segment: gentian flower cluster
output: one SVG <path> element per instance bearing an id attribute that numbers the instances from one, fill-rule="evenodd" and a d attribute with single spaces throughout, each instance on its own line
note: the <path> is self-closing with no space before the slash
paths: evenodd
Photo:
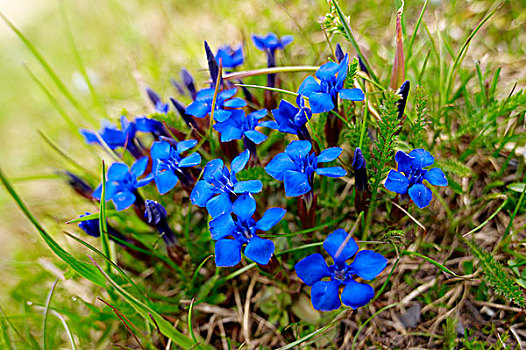
<path id="1" fill-rule="evenodd" d="M 148 157 L 144 157 L 137 160 L 131 167 L 131 170 L 125 163 L 113 163 L 108 170 L 107 175 L 107 179 L 105 189 L 105 197 L 106 201 L 112 200 L 117 210 L 120 211 L 126 209 L 136 202 L 137 196 L 137 189 L 148 184 L 153 180 L 153 176 L 151 173 L 142 179 L 136 179 L 145 173 L 148 162 Z M 97 187 L 93 193 L 93 197 L 100 200 L 102 193 L 102 184 Z"/>
<path id="2" fill-rule="evenodd" d="M 363 101 L 365 96 L 360 88 L 346 89 L 343 88 L 347 74 L 349 62 L 348 54 L 346 54 L 343 60 L 338 65 L 334 62 L 329 62 L 323 65 L 317 70 L 315 75 L 321 81 L 319 82 L 312 76 L 307 77 L 302 83 L 299 88 L 298 93 L 309 98 L 309 102 L 313 113 L 319 113 L 331 111 L 337 106 L 338 96 L 342 99 L 354 101 Z"/>
<path id="3" fill-rule="evenodd" d="M 156 185 L 160 194 L 165 194 L 175 187 L 179 179 L 184 186 L 190 186 L 193 182 L 191 174 L 187 170 L 187 168 L 199 165 L 201 161 L 201 157 L 199 153 L 195 152 L 186 157 L 181 157 L 182 153 L 196 146 L 197 140 L 187 140 L 176 143 L 174 140 L 168 141 L 158 141 L 154 142 L 151 148 L 151 155 L 153 162 L 153 172 Z"/>
<path id="4" fill-rule="evenodd" d="M 232 115 L 232 110 L 223 108 L 240 108 L 246 106 L 246 102 L 240 98 L 232 98 L 237 92 L 237 88 L 231 89 L 220 91 L 217 96 L 215 105 L 214 116 L 215 121 L 220 122 L 226 121 Z M 197 93 L 195 101 L 186 107 L 186 113 L 199 118 L 205 118 L 212 110 L 212 104 L 215 92 L 215 88 L 208 88 L 201 90 Z"/>
<path id="5" fill-rule="evenodd" d="M 381 254 L 368 250 L 363 250 L 357 253 L 358 246 L 354 239 L 347 234 L 343 229 L 338 229 L 328 236 L 322 245 L 325 250 L 332 258 L 335 264 L 328 266 L 320 253 L 310 255 L 298 262 L 295 266 L 296 273 L 303 282 L 312 287 L 311 292 L 311 300 L 315 309 L 322 311 L 331 311 L 341 307 L 341 303 L 354 309 L 368 304 L 374 296 L 374 290 L 370 285 L 357 282 L 354 275 L 366 280 L 372 280 L 386 267 L 387 261 Z M 355 260 L 350 264 L 345 262 L 356 254 Z M 343 288 L 340 301 L 340 287 Z"/>
<path id="6" fill-rule="evenodd" d="M 258 180 L 237 181 L 236 174 L 242 170 L 246 165 L 250 157 L 250 150 L 245 151 L 232 160 L 230 172 L 221 159 L 214 159 L 206 164 L 203 174 L 203 179 L 197 182 L 190 196 L 191 202 L 200 207 L 206 207 L 212 218 L 215 218 L 223 214 L 232 212 L 232 206 L 238 195 L 248 193 L 259 193 L 262 189 L 262 182 Z"/>
<path id="7" fill-rule="evenodd" d="M 338 147 L 331 148 L 324 150 L 317 156 L 311 152 L 312 146 L 310 141 L 292 141 L 285 150 L 285 152 L 277 154 L 265 168 L 268 174 L 277 180 L 284 181 L 285 191 L 286 195 L 293 197 L 300 196 L 312 190 L 314 172 L 320 175 L 332 177 L 340 177 L 345 176 L 347 172 L 342 167 L 330 167 L 322 168 L 318 167 L 318 163 L 330 162 L 334 160 L 342 153 L 342 149 Z"/>
<path id="8" fill-rule="evenodd" d="M 434 163 L 434 158 L 430 153 L 423 149 L 415 149 L 408 154 L 402 151 L 398 151 L 395 156 L 395 159 L 398 164 L 398 171 L 391 170 L 385 182 L 385 187 L 389 190 L 404 195 L 408 195 L 419 208 L 424 208 L 429 205 L 432 198 L 432 191 L 423 184 L 423 180 L 427 180 L 431 185 L 438 186 L 447 186 L 448 182 L 442 170 L 438 168 L 433 168 L 428 170 L 423 168 L 430 166 Z"/>
<path id="9" fill-rule="evenodd" d="M 270 240 L 261 238 L 255 233 L 259 230 L 262 231 L 267 231 L 279 222 L 284 216 L 286 211 L 281 208 L 272 208 L 268 209 L 260 220 L 256 221 L 252 218 L 256 209 L 256 202 L 250 194 L 242 194 L 235 202 L 233 206 L 233 213 L 238 217 L 234 220 L 230 213 L 223 214 L 210 221 L 210 230 L 212 239 L 216 240 L 215 249 L 215 255 L 216 265 L 222 267 L 234 266 L 240 262 L 242 246 L 246 244 L 244 251 L 246 257 L 261 265 L 268 264 L 275 249 L 274 243 Z"/>
<path id="10" fill-rule="evenodd" d="M 244 62 L 244 58 L 242 46 L 241 45 L 235 49 L 230 46 L 224 46 L 219 48 L 215 56 L 218 65 L 221 59 L 223 69 L 224 68 L 229 68 L 233 69 L 240 65 Z"/>

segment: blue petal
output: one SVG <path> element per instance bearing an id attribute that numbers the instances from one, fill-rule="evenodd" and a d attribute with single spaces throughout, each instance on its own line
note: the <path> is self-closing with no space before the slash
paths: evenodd
<path id="1" fill-rule="evenodd" d="M 204 100 L 212 100 L 214 97 L 216 90 L 217 89 L 211 88 L 206 88 L 208 89 L 203 89 L 198 91 L 196 97 L 195 95 L 195 99 L 199 101 Z"/>
<path id="2" fill-rule="evenodd" d="M 224 107 L 233 108 L 241 108 L 247 105 L 246 101 L 244 99 L 240 98 L 232 98 L 232 99 L 225 101 L 223 105 Z"/>
<path id="3" fill-rule="evenodd" d="M 336 84 L 339 91 L 343 86 L 344 82 L 347 77 L 349 61 L 349 57 L 347 53 L 346 53 L 344 57 L 339 64 L 338 70 L 338 74 L 336 82 Z"/>
<path id="4" fill-rule="evenodd" d="M 327 81 L 336 76 L 337 71 L 338 73 L 339 66 L 337 63 L 333 62 L 327 62 L 319 68 L 316 72 L 316 77 L 321 80 L 323 81 Z"/>
<path id="5" fill-rule="evenodd" d="M 89 143 L 100 143 L 96 133 L 90 130 L 85 129 L 81 129 L 80 132 L 84 137 L 86 142 Z"/>
<path id="6" fill-rule="evenodd" d="M 196 153 L 193 153 L 187 157 L 183 158 L 179 163 L 179 167 L 183 168 L 186 167 L 190 167 L 198 165 L 201 163 L 201 157 L 199 153 L 195 152 Z"/>
<path id="7" fill-rule="evenodd" d="M 314 308 L 320 311 L 330 311 L 335 310 L 341 307 L 341 303 L 339 293 L 340 282 L 336 281 L 330 280 L 332 281 L 319 281 L 315 283 L 312 287 L 311 292 L 311 300 Z"/>
<path id="8" fill-rule="evenodd" d="M 143 157 L 139 159 L 131 166 L 131 167 L 130 171 L 133 177 L 136 178 L 140 176 L 145 172 L 148 162 L 148 157 Z"/>
<path id="9" fill-rule="evenodd" d="M 155 182 L 158 190 L 161 195 L 166 193 L 168 192 L 175 187 L 178 181 L 178 177 L 172 172 L 174 171 L 167 170 L 166 171 L 157 173 L 155 175 Z"/>
<path id="10" fill-rule="evenodd" d="M 230 118 L 233 112 L 221 109 L 218 109 L 214 111 L 213 119 L 217 122 L 223 122 Z"/>
<path id="11" fill-rule="evenodd" d="M 267 121 L 260 121 L 258 124 L 258 126 L 262 127 L 266 127 L 272 129 L 279 129 L 279 125 L 275 122 L 277 121 L 269 120 Z"/>
<path id="12" fill-rule="evenodd" d="M 154 174 L 152 173 L 148 174 L 148 175 L 141 179 L 137 180 L 137 182 L 134 187 L 137 188 L 139 188 L 148 185 L 154 178 Z"/>
<path id="13" fill-rule="evenodd" d="M 332 276 L 331 275 L 330 271 L 322 255 L 318 253 L 316 253 L 306 257 L 298 262 L 295 266 L 295 270 L 298 277 L 307 285 L 312 286 L 315 282 L 319 281 L 323 278 Z"/>
<path id="14" fill-rule="evenodd" d="M 286 36 L 282 36 L 280 39 L 282 46 L 284 47 L 290 44 L 294 39 L 292 35 L 284 35 Z"/>
<path id="15" fill-rule="evenodd" d="M 252 193 L 259 193 L 262 189 L 262 182 L 259 180 L 249 180 L 245 181 L 240 181 L 234 184 L 234 192 L 237 193 L 243 193 L 247 192 Z"/>
<path id="16" fill-rule="evenodd" d="M 309 97 L 310 94 L 313 93 L 318 92 L 322 92 L 320 84 L 319 84 L 313 76 L 308 76 L 302 83 L 299 88 L 298 91 L 299 94 Z M 280 107 L 281 109 L 281 104 Z"/>
<path id="17" fill-rule="evenodd" d="M 275 250 L 275 246 L 273 242 L 267 239 L 263 239 L 257 236 L 253 236 L 249 241 L 244 251 L 245 256 L 255 262 L 261 265 L 265 265 L 268 264 Z"/>
<path id="18" fill-rule="evenodd" d="M 194 100 L 190 105 L 186 107 L 185 112 L 186 114 L 197 117 L 198 118 L 204 118 L 210 111 L 210 106 L 199 100 Z"/>
<path id="19" fill-rule="evenodd" d="M 250 157 L 250 150 L 246 150 L 240 154 L 233 159 L 231 165 L 231 169 L 234 174 L 235 174 L 242 170 L 246 165 Z"/>
<path id="20" fill-rule="evenodd" d="M 128 191 L 124 191 L 122 192 L 116 193 L 112 198 L 112 200 L 118 212 L 119 211 L 126 209 L 135 203 L 136 197 L 132 192 Z"/>
<path id="21" fill-rule="evenodd" d="M 92 193 L 92 197 L 96 199 L 100 200 L 102 195 L 102 184 L 100 184 Z M 108 198 L 107 192 L 105 196 L 107 202 Z M 106 191 L 107 191 L 108 182 L 107 184 L 106 182 Z"/>
<path id="22" fill-rule="evenodd" d="M 213 160 L 212 160 L 206 164 L 203 174 L 204 181 L 205 180 L 209 182 L 213 182 L 216 181 L 222 177 L 222 172 L 224 165 L 222 160 L 218 158 Z"/>
<path id="23" fill-rule="evenodd" d="M 309 102 L 311 109 L 313 113 L 321 113 L 331 111 L 335 106 L 331 95 L 327 93 L 319 92 L 321 93 L 312 93 L 308 96 L 309 98 Z"/>
<path id="24" fill-rule="evenodd" d="M 312 148 L 312 145 L 310 141 L 302 140 L 298 141 L 293 141 L 286 147 L 285 152 L 302 159 L 306 158 L 309 154 Z"/>
<path id="25" fill-rule="evenodd" d="M 388 190 L 401 194 L 402 194 L 406 193 L 409 185 L 409 180 L 402 174 L 394 170 L 390 170 L 384 185 Z"/>
<path id="26" fill-rule="evenodd" d="M 230 120 L 225 121 L 227 122 L 217 123 L 212 127 L 216 130 L 221 134 L 221 142 L 227 142 L 235 140 L 241 139 L 243 135 L 243 131 L 238 127 L 229 122 Z"/>
<path id="27" fill-rule="evenodd" d="M 260 144 L 261 143 L 267 139 L 267 136 L 258 131 L 254 130 L 249 130 L 244 132 L 244 135 L 249 139 L 256 144 Z"/>
<path id="28" fill-rule="evenodd" d="M 284 175 L 287 170 L 296 170 L 296 165 L 286 153 L 279 153 L 269 162 L 265 168 L 266 172 L 274 178 L 279 181 L 283 181 Z"/>
<path id="29" fill-rule="evenodd" d="M 347 174 L 346 170 L 340 167 L 327 167 L 325 168 L 318 168 L 314 171 L 319 175 L 321 175 L 331 177 L 341 177 L 346 175 Z"/>
<path id="30" fill-rule="evenodd" d="M 427 151 L 423 149 L 415 149 L 410 152 L 409 155 L 415 158 L 414 163 L 416 164 L 421 168 L 423 168 L 432 165 L 434 162 L 434 157 Z"/>
<path id="31" fill-rule="evenodd" d="M 200 207 L 205 207 L 207 202 L 218 192 L 218 188 L 203 180 L 199 180 L 196 184 L 191 192 L 190 199 L 193 205 L 196 205 Z"/>
<path id="32" fill-rule="evenodd" d="M 370 285 L 366 284 L 359 283 L 351 279 L 346 285 L 341 295 L 341 299 L 344 305 L 348 306 L 354 309 L 367 305 L 374 296 L 375 295 L 374 290 Z"/>
<path id="33" fill-rule="evenodd" d="M 264 40 L 262 39 L 265 38 L 257 35 L 252 35 L 252 38 L 253 42 L 257 49 L 264 51 L 266 50 L 266 45 Z"/>
<path id="34" fill-rule="evenodd" d="M 350 266 L 353 273 L 366 280 L 371 280 L 373 279 L 384 270 L 387 264 L 387 259 L 380 254 L 370 250 L 361 250 L 356 256 L 353 262 Z"/>
<path id="35" fill-rule="evenodd" d="M 407 174 L 410 172 L 414 162 L 415 158 L 402 151 L 398 151 L 395 155 L 395 161 L 397 162 L 398 166 L 398 171 Z"/>
<path id="36" fill-rule="evenodd" d="M 317 159 L 318 163 L 325 162 L 329 162 L 334 160 L 339 157 L 343 150 L 339 147 L 334 147 L 323 150 L 317 157 Z"/>
<path id="37" fill-rule="evenodd" d="M 355 88 L 351 89 L 343 89 L 339 90 L 339 94 L 340 98 L 344 100 L 359 101 L 363 101 L 365 97 L 365 96 L 362 90 L 358 88 Z"/>
<path id="38" fill-rule="evenodd" d="M 438 186 L 447 186 L 448 182 L 442 170 L 438 168 L 435 168 L 431 169 L 426 173 L 424 177 L 431 185 Z"/>
<path id="39" fill-rule="evenodd" d="M 176 148 L 176 149 L 179 154 L 183 152 L 196 146 L 198 142 L 196 141 L 198 140 L 191 139 L 189 140 L 185 140 L 177 143 Z"/>
<path id="40" fill-rule="evenodd" d="M 257 120 L 261 119 L 267 115 L 268 113 L 267 109 L 262 109 L 251 113 L 248 115 L 246 116 L 249 117 L 252 119 L 256 119 Z"/>
<path id="41" fill-rule="evenodd" d="M 286 212 L 286 210 L 282 208 L 278 208 L 276 207 L 274 208 L 270 208 L 265 212 L 263 216 L 256 224 L 256 229 L 262 230 L 263 231 L 267 231 L 274 226 L 280 221 L 281 221 L 284 216 Z"/>
<path id="42" fill-rule="evenodd" d="M 218 97 L 222 98 L 222 99 L 226 100 L 234 96 L 237 92 L 237 88 L 234 88 L 230 89 L 221 91 L 218 93 Z M 214 92 L 215 94 L 215 91 Z M 213 95 L 212 96 L 213 98 Z"/>
<path id="43" fill-rule="evenodd" d="M 211 217 L 215 218 L 223 214 L 230 214 L 232 210 L 232 204 L 230 199 L 230 195 L 227 193 L 222 193 L 215 197 L 214 197 L 207 201 L 206 207 Z"/>
<path id="44" fill-rule="evenodd" d="M 237 215 L 240 220 L 246 221 L 251 218 L 254 213 L 256 209 L 256 202 L 254 198 L 249 194 L 243 194 L 237 198 L 234 202 L 233 207 L 233 212 Z"/>
<path id="45" fill-rule="evenodd" d="M 108 170 L 107 175 L 107 179 L 110 180 L 119 182 L 121 180 L 129 176 L 129 169 L 127 165 L 123 163 L 113 163 Z"/>
<path id="46" fill-rule="evenodd" d="M 425 185 L 421 184 L 415 184 L 409 188 L 408 193 L 410 197 L 414 202 L 420 209 L 427 207 L 429 205 L 432 198 L 432 194 L 431 190 L 426 187 Z"/>
<path id="47" fill-rule="evenodd" d="M 354 238 L 350 237 L 338 256 L 335 256 L 349 235 L 342 229 L 337 229 L 326 238 L 323 244 L 324 249 L 326 250 L 333 259 L 336 264 L 341 264 L 352 257 L 358 251 L 358 246 Z"/>
<path id="48" fill-rule="evenodd" d="M 209 226 L 212 239 L 219 240 L 226 237 L 234 234 L 236 229 L 236 225 L 233 220 L 230 213 L 228 213 L 219 216 L 216 218 L 210 221 Z"/>
<path id="49" fill-rule="evenodd" d="M 155 141 L 152 146 L 150 150 L 150 152 L 152 159 L 170 159 L 171 157 L 170 155 L 171 147 L 169 143 L 164 141 Z"/>
<path id="50" fill-rule="evenodd" d="M 226 239 L 221 239 L 216 242 L 215 247 L 215 256 L 216 266 L 221 267 L 229 267 L 237 265 L 241 260 L 241 243 L 236 240 Z"/>
<path id="51" fill-rule="evenodd" d="M 292 197 L 296 197 L 306 193 L 311 190 L 311 185 L 309 184 L 308 177 L 305 173 L 296 171 L 289 170 L 284 173 L 284 183 L 286 196 Z"/>

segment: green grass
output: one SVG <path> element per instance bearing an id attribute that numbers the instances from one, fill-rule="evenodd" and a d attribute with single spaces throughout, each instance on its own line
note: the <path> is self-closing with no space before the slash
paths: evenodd
<path id="1" fill-rule="evenodd" d="M 54 348 L 103 349 L 118 345 L 150 349 L 160 346 L 208 348 L 204 343 L 212 315 L 221 322 L 244 312 L 245 300 L 253 278 L 254 302 L 249 305 L 257 320 L 272 320 L 274 327 L 260 326 L 277 337 L 278 343 L 262 342 L 262 348 L 307 346 L 325 348 L 342 345 L 402 348 L 411 345 L 481 349 L 487 341 L 496 349 L 517 347 L 512 325 L 525 321 L 509 300 L 521 298 L 524 282 L 526 211 L 524 192 L 512 185 L 525 182 L 525 148 L 526 64 L 525 5 L 520 1 L 432 1 L 406 2 L 402 19 L 406 79 L 412 81 L 406 119 L 394 148 L 408 150 L 418 146 L 428 149 L 448 176 L 449 188 L 435 190 L 432 205 L 426 210 L 408 209 L 426 231 L 406 216 L 393 221 L 392 193 L 385 191 L 379 180 L 374 182 L 373 208 L 364 236 L 371 241 L 359 245 L 379 251 L 390 258 L 390 265 L 375 282 L 376 301 L 354 313 L 347 309 L 322 315 L 314 310 L 292 271 L 294 262 L 318 250 L 326 234 L 339 227 L 350 229 L 358 215 L 353 209 L 352 192 L 340 201 L 341 182 L 325 179 L 316 184 L 321 190 L 316 227 L 304 231 L 293 215 L 268 235 L 275 237 L 285 277 L 278 279 L 249 262 L 231 269 L 216 269 L 210 255 L 213 251 L 203 214 L 183 197 L 159 199 L 171 214 L 171 223 L 190 254 L 180 268 L 165 256 L 162 242 L 136 216 L 115 214 L 110 208 L 78 198 L 55 171 L 65 169 L 81 174 L 94 186 L 102 173 L 100 158 L 110 165 L 115 155 L 83 143 L 76 128 L 97 128 L 102 117 L 116 121 L 123 109 L 130 115 L 152 112 L 143 89 L 149 85 L 165 98 L 177 94 L 168 77 L 178 78 L 182 66 L 194 73 L 199 87 L 206 83 L 204 39 L 213 47 L 244 41 L 247 70 L 265 67 L 265 57 L 250 44 L 250 33 L 294 34 L 295 42 L 278 56 L 278 66 L 311 66 L 325 63 L 337 41 L 353 56 L 358 48 L 375 74 L 365 85 L 368 100 L 377 112 L 386 97 L 377 86 L 388 86 L 395 53 L 395 15 L 401 1 L 340 2 L 340 16 L 350 16 L 350 25 L 327 41 L 318 19 L 328 11 L 327 1 L 181 1 L 171 2 L 97 0 L 89 2 L 50 2 L 25 21 L 0 5 L 0 10 L 14 26 L 0 24 L 0 87 L 0 164 L 6 191 L 0 191 L 0 277 L 3 281 L 0 290 L 0 348 Z M 85 211 L 100 212 L 110 223 L 145 244 L 152 263 L 139 262 L 117 244 L 84 237 L 75 226 L 64 224 Z M 402 300 L 423 285 L 428 286 L 411 300 L 429 306 L 415 334 L 390 340 L 387 332 L 400 331 L 385 321 L 403 312 Z M 343 166 L 350 167 L 352 148 L 367 141 L 365 127 L 375 130 L 379 124 L 372 109 L 366 115 L 361 107 L 349 110 Z M 218 324 L 213 325 L 211 346 L 221 348 L 226 342 L 236 349 L 244 344 L 242 321 L 224 322 L 225 339 Z M 282 89 L 294 92 L 307 73 L 281 72 Z M 297 201 L 270 194 L 266 201 L 273 205 L 285 205 L 294 212 Z M 394 166 L 391 147 L 381 160 L 381 172 Z M 266 76 L 244 78 L 245 85 L 264 85 Z M 491 316 L 476 302 L 491 302 L 499 317 Z M 323 144 L 323 125 L 314 119 L 311 126 Z M 455 331 L 458 320 L 466 327 L 466 338 L 457 337 Z M 159 198 L 152 186 L 142 189 L 145 198 Z M 262 180 L 274 193 L 281 191 L 271 178 Z M 262 339 L 255 326 L 248 331 L 252 341 Z M 466 234 L 485 254 L 462 242 Z M 511 281 L 511 291 L 499 287 L 499 280 Z M 302 242 L 300 234 L 310 234 L 312 242 Z M 263 96 L 262 89 L 250 89 L 257 96 Z M 222 308 L 209 313 L 207 306 Z M 446 295 L 452 298 L 433 303 Z"/>

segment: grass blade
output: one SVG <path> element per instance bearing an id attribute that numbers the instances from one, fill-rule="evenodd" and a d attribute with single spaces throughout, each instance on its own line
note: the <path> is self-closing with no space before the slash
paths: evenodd
<path id="1" fill-rule="evenodd" d="M 44 309 L 43 322 L 42 342 L 43 346 L 42 345 L 43 350 L 47 350 L 47 320 L 49 312 L 49 310 L 52 298 L 53 295 L 57 284 L 59 280 L 58 277 L 53 284 L 47 296 Z"/>
<path id="2" fill-rule="evenodd" d="M 91 264 L 78 260 L 60 246 L 44 228 L 40 223 L 33 215 L 12 186 L 10 182 L 0 168 L 0 180 L 4 185 L 10 195 L 26 217 L 33 225 L 45 242 L 51 249 L 54 253 L 66 263 L 75 271 L 83 277 L 89 280 L 99 286 L 105 288 L 106 284 L 102 275 Z"/>

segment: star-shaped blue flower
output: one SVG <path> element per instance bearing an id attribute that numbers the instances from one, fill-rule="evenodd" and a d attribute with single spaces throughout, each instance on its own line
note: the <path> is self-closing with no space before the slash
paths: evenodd
<path id="1" fill-rule="evenodd" d="M 298 135 L 301 140 L 310 140 L 310 136 L 306 128 L 306 124 L 312 115 L 311 109 L 305 106 L 305 100 L 299 95 L 297 101 L 299 108 L 296 107 L 292 104 L 284 100 L 280 101 L 279 108 L 271 111 L 278 125 L 278 131 L 285 133 L 289 133 L 294 135 Z"/>
<path id="2" fill-rule="evenodd" d="M 232 98 L 237 92 L 237 88 L 225 90 L 218 92 L 215 106 L 214 117 L 215 121 L 222 122 L 226 120 L 231 116 L 232 110 L 227 110 L 223 108 L 240 108 L 246 106 L 246 101 L 240 98 Z M 197 94 L 196 98 L 186 109 L 186 114 L 194 116 L 198 118 L 203 118 L 211 112 L 215 89 L 213 88 L 201 89 Z"/>
<path id="3" fill-rule="evenodd" d="M 245 256 L 258 264 L 265 265 L 269 263 L 275 248 L 274 243 L 270 240 L 261 238 L 256 234 L 257 230 L 266 231 L 275 225 L 282 219 L 287 210 L 280 208 L 272 208 L 268 209 L 260 220 L 256 222 L 252 217 L 256 209 L 256 202 L 250 194 L 243 194 L 235 202 L 233 206 L 233 211 L 237 217 L 234 222 L 230 213 L 223 214 L 210 221 L 210 230 L 212 238 L 217 241 L 215 245 L 215 255 L 216 265 L 222 267 L 228 267 L 233 266 L 239 263 L 241 259 L 241 252 L 242 246 L 246 244 L 244 252 Z"/>
<path id="4" fill-rule="evenodd" d="M 289 35 L 282 36 L 281 38 L 278 38 L 276 34 L 271 32 L 264 36 L 260 35 L 252 35 L 252 39 L 256 48 L 260 50 L 269 52 L 273 54 L 277 49 L 284 49 L 288 45 L 294 40 L 293 36 Z"/>
<path id="5" fill-rule="evenodd" d="M 374 290 L 370 285 L 356 282 L 354 276 L 357 276 L 365 280 L 372 280 L 383 271 L 387 263 L 387 259 L 380 254 L 369 250 L 361 250 L 350 265 L 345 262 L 357 253 L 359 247 L 352 236 L 342 248 L 348 235 L 343 229 L 338 229 L 328 236 L 323 245 L 326 252 L 333 258 L 334 264 L 329 267 L 320 253 L 310 255 L 298 262 L 295 266 L 296 273 L 303 282 L 312 287 L 311 292 L 311 300 L 314 308 L 321 311 L 331 311 L 341 307 L 341 303 L 354 309 L 368 304 L 374 296 Z M 340 289 L 343 285 L 343 290 L 340 301 Z"/>
<path id="6" fill-rule="evenodd" d="M 298 93 L 308 97 L 311 109 L 313 113 L 319 113 L 331 111 L 337 104 L 338 96 L 342 99 L 354 101 L 363 101 L 365 96 L 360 88 L 346 89 L 343 88 L 347 75 L 349 60 L 347 53 L 343 60 L 338 64 L 334 62 L 329 62 L 321 66 L 316 73 L 316 77 L 321 81 L 319 82 L 312 76 L 307 77 L 300 86 Z"/>
<path id="7" fill-rule="evenodd" d="M 185 158 L 181 157 L 182 153 L 196 146 L 197 140 L 186 140 L 176 143 L 173 147 L 168 141 L 158 141 L 154 142 L 151 148 L 151 155 L 153 162 L 153 170 L 155 182 L 158 190 L 160 194 L 165 194 L 176 186 L 179 179 L 185 183 L 190 180 L 186 168 L 192 167 L 200 164 L 201 160 L 200 154 L 196 152 L 191 154 Z"/>
<path id="8" fill-rule="evenodd" d="M 136 133 L 136 124 L 128 121 L 125 116 L 121 116 L 120 123 L 121 121 L 121 129 L 106 120 L 101 120 L 102 128 L 97 132 L 85 129 L 81 129 L 80 132 L 84 137 L 87 143 L 94 143 L 101 144 L 99 137 L 107 144 L 109 148 L 113 150 L 117 148 L 127 146 L 127 148 L 134 147 L 133 140 Z"/>
<path id="9" fill-rule="evenodd" d="M 267 115 L 267 109 L 263 109 L 246 115 L 243 110 L 233 110 L 230 117 L 226 121 L 217 123 L 213 126 L 221 135 L 221 142 L 226 142 L 239 139 L 245 137 L 256 144 L 259 144 L 267 139 L 267 136 L 254 129 L 258 126 L 276 128 L 277 126 L 274 121 L 263 121 L 259 120 Z"/>
<path id="10" fill-rule="evenodd" d="M 219 48 L 215 56 L 218 64 L 221 58 L 223 68 L 230 68 L 232 69 L 242 64 L 244 60 L 243 50 L 241 45 L 235 49 L 230 46 L 224 46 Z"/>
<path id="11" fill-rule="evenodd" d="M 151 173 L 142 179 L 136 179 L 145 173 L 148 162 L 148 157 L 144 157 L 137 160 L 129 169 L 127 165 L 123 163 L 113 163 L 107 171 L 106 191 L 105 195 L 106 201 L 112 200 L 117 210 L 119 211 L 129 208 L 136 200 L 136 189 L 146 185 L 152 181 L 153 177 Z M 102 185 L 99 185 L 95 190 L 92 197 L 101 200 Z"/>
<path id="12" fill-rule="evenodd" d="M 395 156 L 395 159 L 398 164 L 398 171 L 391 170 L 385 182 L 385 187 L 389 190 L 401 194 L 408 194 L 417 206 L 422 209 L 428 206 L 432 198 L 432 191 L 422 183 L 425 178 L 431 185 L 438 186 L 447 186 L 448 182 L 442 170 L 438 168 L 433 168 L 428 170 L 423 168 L 430 166 L 434 163 L 434 158 L 430 153 L 423 149 L 415 149 L 408 154 L 402 151 L 398 151 Z"/>
<path id="13" fill-rule="evenodd" d="M 245 167 L 250 157 L 250 152 L 246 150 L 232 160 L 230 172 L 224 165 L 222 159 L 214 159 L 206 164 L 203 174 L 203 180 L 198 181 L 192 191 L 190 198 L 192 203 L 200 207 L 206 207 L 212 218 L 215 218 L 222 214 L 228 214 L 232 212 L 232 203 L 237 199 L 238 195 L 246 193 L 259 193 L 262 189 L 262 182 L 258 180 L 237 181 L 236 174 Z"/>
<path id="14" fill-rule="evenodd" d="M 153 134 L 157 137 L 164 136 L 169 136 L 163 123 L 157 120 L 145 116 L 135 117 L 136 130 L 140 132 L 149 132 Z"/>
<path id="15" fill-rule="evenodd" d="M 303 140 L 299 141 L 292 141 L 287 147 L 284 152 L 276 155 L 265 168 L 268 174 L 277 180 L 284 181 L 285 188 L 285 192 L 287 196 L 295 197 L 309 192 L 312 188 L 314 172 L 320 175 L 332 177 L 341 177 L 346 175 L 347 171 L 340 167 L 333 167 L 319 168 L 318 163 L 330 162 L 334 160 L 342 153 L 342 149 L 338 147 L 329 148 L 324 150 L 317 156 L 311 152 L 312 144 L 308 141 Z"/>

